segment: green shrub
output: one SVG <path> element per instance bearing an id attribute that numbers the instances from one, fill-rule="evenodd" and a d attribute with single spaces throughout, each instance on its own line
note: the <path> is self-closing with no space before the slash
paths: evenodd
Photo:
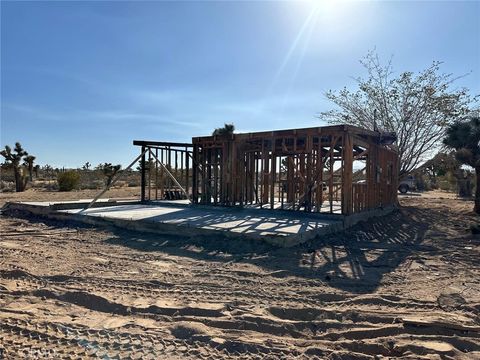
<path id="1" fill-rule="evenodd" d="M 57 179 L 58 184 L 59 188 L 59 191 L 70 191 L 78 187 L 80 179 L 80 175 L 75 171 L 65 171 L 67 172 L 60 173 L 58 174 Z"/>

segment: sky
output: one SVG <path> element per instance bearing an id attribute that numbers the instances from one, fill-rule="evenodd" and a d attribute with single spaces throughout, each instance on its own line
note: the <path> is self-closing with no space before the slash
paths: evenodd
<path id="1" fill-rule="evenodd" d="M 470 74 L 456 82 L 456 86 L 469 88 L 472 95 L 480 94 L 480 2 L 442 1 L 321 1 L 203 1 L 187 2 L 69 1 L 47 2 L 1 1 L 1 88 L 0 147 L 20 141 L 26 150 L 37 157 L 37 163 L 60 167 L 80 167 L 87 161 L 95 165 L 102 162 L 128 164 L 140 151 L 132 145 L 133 139 L 189 142 L 193 136 L 209 135 L 213 129 L 234 122 L 238 132 L 242 132 L 326 125 L 318 117 L 318 113 L 335 108 L 323 95 L 329 89 L 356 88 L 354 77 L 365 75 L 359 60 L 374 48 L 384 62 L 392 56 L 395 72 L 423 70 L 435 60 L 442 61 L 442 71 L 457 75 Z"/>

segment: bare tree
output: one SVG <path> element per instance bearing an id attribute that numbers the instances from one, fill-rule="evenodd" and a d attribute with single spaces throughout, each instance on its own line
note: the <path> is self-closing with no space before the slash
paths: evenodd
<path id="1" fill-rule="evenodd" d="M 345 123 L 373 130 L 382 130 L 396 133 L 400 162 L 400 177 L 410 172 L 432 155 L 432 151 L 437 150 L 445 134 L 445 129 L 457 119 L 467 114 L 469 105 L 476 101 L 476 97 L 472 99 L 465 88 L 451 89 L 452 84 L 460 77 L 455 77 L 451 74 L 440 73 L 441 62 L 433 62 L 431 66 L 416 74 L 407 71 L 394 76 L 392 65 L 392 59 L 384 66 L 375 51 L 370 51 L 365 58 L 360 61 L 367 71 L 367 78 L 355 78 L 359 88 L 353 91 L 346 88 L 339 91 L 330 90 L 325 93 L 326 97 L 337 105 L 338 109 L 320 113 L 320 118 L 333 123 Z"/>

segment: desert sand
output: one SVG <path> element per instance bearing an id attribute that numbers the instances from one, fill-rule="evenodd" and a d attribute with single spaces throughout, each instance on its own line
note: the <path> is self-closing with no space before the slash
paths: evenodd
<path id="1" fill-rule="evenodd" d="M 147 235 L 111 228 L 97 228 L 31 218 L 0 217 L 0 359 L 36 358 L 195 359 L 370 359 L 393 358 L 426 359 L 480 359 L 480 235 L 472 235 L 469 226 L 480 221 L 472 212 L 472 202 L 459 200 L 450 194 L 435 192 L 417 196 L 401 196 L 401 209 L 393 214 L 357 225 L 346 232 L 321 238 L 291 249 L 280 249 L 256 242 L 197 237 Z M 89 192 L 53 193 L 30 191 L 23 194 L 0 194 L 0 202 L 18 200 L 62 200 L 93 197 Z M 133 197 L 139 189 L 123 189 L 108 196 Z"/>

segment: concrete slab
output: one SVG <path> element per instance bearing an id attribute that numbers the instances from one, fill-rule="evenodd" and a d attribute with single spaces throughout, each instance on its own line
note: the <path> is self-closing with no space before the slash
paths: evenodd
<path id="1" fill-rule="evenodd" d="M 119 219 L 172 224 L 204 229 L 230 231 L 232 232 L 265 236 L 269 235 L 276 236 L 284 236 L 295 235 L 325 227 L 338 222 L 322 218 L 308 217 L 289 216 L 272 213 L 266 216 L 255 210 L 231 210 L 224 208 L 209 209 L 192 207 L 183 207 L 152 205 L 123 205 L 82 210 L 76 209 L 62 211 L 89 216 L 95 216 Z"/>
<path id="2" fill-rule="evenodd" d="M 237 209 L 200 206 L 202 207 L 191 206 L 181 203 L 176 204 L 171 202 L 162 204 L 158 202 L 154 204 L 124 204 L 109 206 L 104 203 L 102 207 L 93 208 L 85 210 L 78 207 L 71 208 L 73 202 L 57 203 L 48 203 L 31 202 L 27 203 L 9 203 L 9 210 L 27 211 L 38 215 L 65 220 L 71 219 L 77 221 L 94 224 L 108 224 L 134 230 L 173 234 L 180 234 L 189 236 L 214 234 L 229 237 L 239 237 L 263 240 L 276 245 L 288 247 L 308 240 L 318 236 L 343 229 L 343 218 L 335 219 L 311 215 L 252 209 Z"/>
<path id="3" fill-rule="evenodd" d="M 394 209 L 382 209 L 353 215 L 349 217 L 338 215 L 315 213 L 310 214 L 306 213 L 272 210 L 231 208 L 207 206 L 194 206 L 181 202 L 170 201 L 166 202 L 157 201 L 153 203 L 143 204 L 136 202 L 119 202 L 105 201 L 98 203 L 95 207 L 84 211 L 83 207 L 90 202 L 86 200 L 78 202 L 56 202 L 52 203 L 44 202 L 9 203 L 1 210 L 5 213 L 19 211 L 61 220 L 72 220 L 95 225 L 111 225 L 137 231 L 188 236 L 212 235 L 260 240 L 283 247 L 290 247 L 307 241 L 316 237 L 343 230 L 359 221 L 365 220 L 373 216 L 381 216 Z"/>

